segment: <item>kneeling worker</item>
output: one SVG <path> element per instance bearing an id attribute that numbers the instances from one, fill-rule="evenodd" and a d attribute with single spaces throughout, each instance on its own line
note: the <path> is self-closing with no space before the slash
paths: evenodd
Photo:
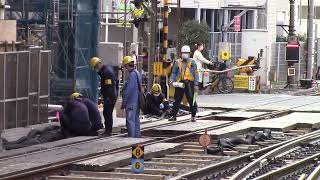
<path id="1" fill-rule="evenodd" d="M 118 83 L 116 75 L 112 67 L 107 65 L 103 65 L 101 59 L 97 57 L 93 57 L 90 61 L 90 66 L 97 72 L 100 77 L 101 81 L 100 83 L 101 87 L 101 93 L 103 97 L 104 101 L 104 105 L 103 114 L 105 121 L 105 135 L 108 136 L 112 135 L 113 119 L 113 111 L 117 100 L 118 92 Z"/>
<path id="2" fill-rule="evenodd" d="M 65 137 L 80 136 L 88 136 L 97 135 L 97 131 L 103 127 L 101 123 L 101 118 L 97 106 L 92 102 L 88 99 L 82 99 L 82 95 L 79 93 L 74 93 L 70 95 L 70 100 L 67 101 L 61 114 L 61 118 L 60 120 L 62 131 Z"/>
<path id="3" fill-rule="evenodd" d="M 160 117 L 164 113 L 169 111 L 169 103 L 162 92 L 162 90 L 160 84 L 154 84 L 152 87 L 152 91 L 147 94 L 146 97 L 146 104 L 147 114 L 155 115 Z"/>
<path id="4" fill-rule="evenodd" d="M 175 92 L 174 99 L 175 99 L 172 113 L 173 117 L 168 120 L 171 121 L 176 121 L 176 116 L 178 112 L 180 103 L 181 103 L 183 96 L 186 95 L 187 100 L 190 107 L 191 114 L 192 116 L 190 121 L 195 122 L 195 118 L 197 110 L 197 108 L 195 100 L 195 94 L 198 90 L 199 77 L 198 76 L 197 66 L 194 60 L 190 58 L 190 51 L 191 51 L 189 46 L 183 46 L 181 49 L 181 53 L 182 59 L 178 59 L 175 64 L 173 68 L 171 77 L 170 78 L 170 84 L 174 86 L 175 88 Z"/>

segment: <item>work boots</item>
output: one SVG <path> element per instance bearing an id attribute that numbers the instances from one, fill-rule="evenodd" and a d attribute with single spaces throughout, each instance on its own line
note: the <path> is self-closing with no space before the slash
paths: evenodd
<path id="1" fill-rule="evenodd" d="M 169 121 L 177 121 L 176 117 L 172 116 L 173 117 L 169 118 L 168 122 Z"/>
<path id="2" fill-rule="evenodd" d="M 195 117 L 191 117 L 191 122 L 196 122 L 196 118 Z"/>

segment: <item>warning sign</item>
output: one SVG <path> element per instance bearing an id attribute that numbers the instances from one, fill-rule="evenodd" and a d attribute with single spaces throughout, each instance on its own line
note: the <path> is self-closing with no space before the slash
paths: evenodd
<path id="1" fill-rule="evenodd" d="M 235 75 L 234 78 L 234 88 L 237 89 L 248 89 L 249 87 L 249 76 L 239 75 Z"/>
<path id="2" fill-rule="evenodd" d="M 144 171 L 144 160 L 142 159 L 132 159 L 131 164 L 132 172 L 135 173 L 143 173 Z"/>
<path id="3" fill-rule="evenodd" d="M 134 145 L 136 146 L 132 146 L 132 158 L 138 159 L 143 158 L 144 158 L 144 147 L 140 145 Z"/>
<path id="4" fill-rule="evenodd" d="M 256 77 L 254 76 L 249 76 L 249 88 L 248 86 L 249 91 L 255 91 L 256 89 Z"/>
<path id="5" fill-rule="evenodd" d="M 205 148 L 211 144 L 211 139 L 210 135 L 207 134 L 207 130 L 205 130 L 205 133 L 200 136 L 199 139 L 199 144 L 203 147 Z"/>

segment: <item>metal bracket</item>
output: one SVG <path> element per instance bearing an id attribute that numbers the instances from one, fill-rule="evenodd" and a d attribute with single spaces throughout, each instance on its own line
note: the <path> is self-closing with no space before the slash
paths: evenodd
<path id="1" fill-rule="evenodd" d="M 289 25 L 275 25 L 280 27 L 288 34 L 289 34 L 288 30 L 287 30 L 283 27 L 289 27 Z"/>

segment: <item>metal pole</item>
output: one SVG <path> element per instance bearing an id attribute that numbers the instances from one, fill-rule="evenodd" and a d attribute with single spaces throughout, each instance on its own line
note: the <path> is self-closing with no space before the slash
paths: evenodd
<path id="1" fill-rule="evenodd" d="M 124 3 L 125 3 L 124 18 L 124 44 L 123 42 L 124 49 L 123 53 L 125 57 L 127 54 L 127 47 L 126 43 L 127 39 L 127 0 L 125 0 Z"/>
<path id="2" fill-rule="evenodd" d="M 296 32 L 295 27 L 295 0 L 290 0 L 290 15 L 289 30 L 288 29 L 289 33 L 288 35 L 291 36 L 295 36 L 295 30 Z"/>
<path id="3" fill-rule="evenodd" d="M 153 76 L 153 65 L 155 57 L 156 42 L 157 24 L 157 0 L 152 0 L 152 9 L 155 13 L 155 16 L 151 16 L 150 26 L 150 31 L 148 35 L 149 41 L 149 47 L 148 64 L 148 91 L 150 91 L 152 86 L 154 77 Z"/>
<path id="4" fill-rule="evenodd" d="M 5 5 L 5 0 L 0 0 L 0 15 L 0 19 L 4 19 L 5 12 L 4 3 Z M 3 7 L 2 9 L 1 7 L 2 5 Z"/>
<path id="5" fill-rule="evenodd" d="M 211 37 L 211 51 L 210 58 L 214 59 L 212 58 L 214 58 L 215 50 L 215 40 L 214 36 L 215 20 L 215 10 L 212 10 L 211 13 L 211 32 L 213 33 L 210 33 Z"/>
<path id="6" fill-rule="evenodd" d="M 307 39 L 308 44 L 307 57 L 307 79 L 312 79 L 313 73 L 313 59 L 312 55 L 313 49 L 313 30 L 314 8 L 314 0 L 309 0 L 308 11 L 308 22 Z"/>
<path id="7" fill-rule="evenodd" d="M 224 16 L 223 23 L 224 21 L 223 29 L 222 33 L 223 31 L 223 42 L 227 42 L 228 40 L 228 36 L 227 32 L 229 20 L 229 14 L 228 9 L 225 9 L 224 12 Z M 225 0 L 225 6 L 228 6 L 228 0 Z"/>
<path id="8" fill-rule="evenodd" d="M 162 42 L 163 50 L 163 61 L 167 61 L 168 58 L 167 57 L 168 41 L 169 25 L 168 27 L 169 20 L 168 22 L 169 14 L 169 3 L 168 5 L 169 1 L 168 0 L 164 0 L 164 11 L 163 28 L 163 44 Z"/>

